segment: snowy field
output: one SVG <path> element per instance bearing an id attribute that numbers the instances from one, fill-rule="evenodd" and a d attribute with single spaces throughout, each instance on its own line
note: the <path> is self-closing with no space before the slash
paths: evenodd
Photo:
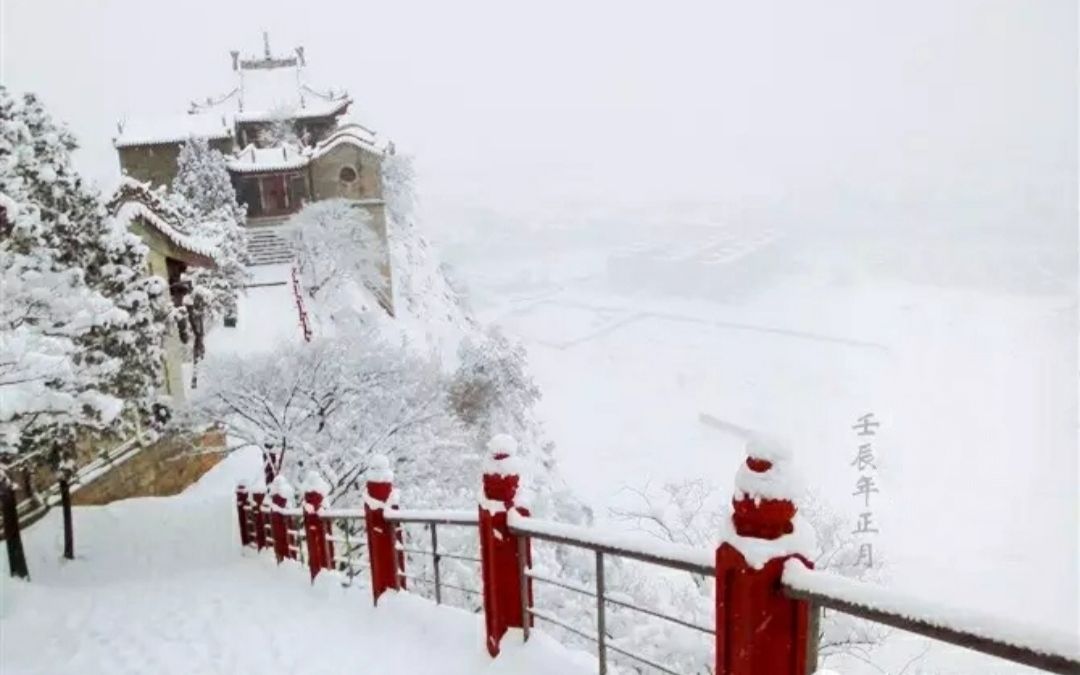
<path id="1" fill-rule="evenodd" d="M 853 495 L 858 474 L 851 465 L 858 446 L 851 426 L 860 415 L 873 412 L 882 425 L 875 441 L 880 492 L 873 495 L 875 555 L 883 561 L 882 580 L 894 589 L 1080 635 L 1077 536 L 1076 299 L 1053 251 L 968 250 L 953 241 L 921 251 L 903 242 L 799 237 L 764 248 L 753 262 L 725 274 L 700 270 L 693 251 L 681 252 L 686 268 L 612 252 L 658 250 L 657 240 L 697 237 L 698 228 L 627 233 L 625 240 L 587 228 L 578 233 L 556 228 L 496 254 L 501 244 L 448 236 L 448 247 L 481 315 L 527 342 L 531 366 L 544 394 L 540 407 L 565 479 L 609 527 L 631 527 L 611 513 L 642 506 L 638 492 L 700 478 L 727 495 L 743 451 L 740 437 L 701 418 L 777 435 L 795 449 L 809 489 L 854 529 L 864 498 Z M 901 672 L 936 673 L 1016 673 L 1024 669 L 894 632 L 870 666 L 855 659 L 828 664 L 852 673 Z M 637 279 L 625 269 L 628 259 L 643 263 Z"/>
<path id="2" fill-rule="evenodd" d="M 337 576 L 324 573 L 313 587 L 305 570 L 295 564 L 275 566 L 272 555 L 241 551 L 238 541 L 233 491 L 237 478 L 258 473 L 258 456 L 240 452 L 218 466 L 185 493 L 173 498 L 126 500 L 102 507 L 76 508 L 78 555 L 73 564 L 58 561 L 56 541 L 62 536 L 58 510 L 25 533 L 33 583 L 5 579 L 0 588 L 1 671 L 7 675 L 155 673 L 241 674 L 366 672 L 535 675 L 592 672 L 593 660 L 583 653 L 568 652 L 539 632 L 525 647 L 509 636 L 499 659 L 491 660 L 484 649 L 482 617 L 408 595 L 390 596 L 374 609 L 368 588 L 343 589 Z"/>

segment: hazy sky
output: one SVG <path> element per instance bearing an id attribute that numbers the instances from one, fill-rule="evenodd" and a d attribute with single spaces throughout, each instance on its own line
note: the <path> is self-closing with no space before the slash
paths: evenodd
<path id="1" fill-rule="evenodd" d="M 219 0 L 2 0 L 2 81 L 13 89 L 38 91 L 58 117 L 67 120 L 85 146 L 76 159 L 83 170 L 106 186 L 119 174 L 111 140 L 118 117 L 183 111 L 191 100 L 230 89 L 230 49 L 258 53 L 265 28 L 277 52 L 305 45 L 311 80 L 351 91 L 356 116 L 416 155 L 429 201 L 528 210 L 563 202 L 645 204 L 675 200 L 771 202 L 821 218 L 897 204 L 1013 211 L 1075 229 L 1077 138 L 1077 3 L 1073 0 L 985 0 L 778 2 L 602 2 L 551 0 L 540 3 L 479 2 L 223 2 Z"/>

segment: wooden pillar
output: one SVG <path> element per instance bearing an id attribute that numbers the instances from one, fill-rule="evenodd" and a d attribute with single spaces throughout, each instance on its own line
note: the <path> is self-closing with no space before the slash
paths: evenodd
<path id="1" fill-rule="evenodd" d="M 289 546 L 289 533 L 285 516 L 281 511 L 290 507 L 295 493 L 291 485 L 283 474 L 278 474 L 270 484 L 269 489 L 271 497 L 271 529 L 275 556 L 279 564 L 282 560 L 294 558 Z"/>
<path id="2" fill-rule="evenodd" d="M 386 519 L 384 510 L 397 508 L 393 485 L 393 473 L 385 456 L 376 456 L 372 461 L 372 466 L 367 476 L 364 514 L 372 584 L 373 602 L 377 605 L 379 599 L 386 590 L 405 588 L 404 571 L 404 553 L 396 548 L 401 539 L 400 532 L 393 522 Z"/>
<path id="3" fill-rule="evenodd" d="M 785 563 L 793 557 L 812 567 L 803 553 L 792 553 L 804 548 L 802 536 L 795 532 L 796 507 L 788 485 L 788 456 L 777 448 L 752 443 L 748 449 L 750 455 L 738 471 L 733 499 L 732 533 L 718 547 L 716 555 L 716 675 L 805 675 L 810 634 L 810 608 L 806 602 L 788 599 L 782 592 L 781 579 Z"/>
<path id="4" fill-rule="evenodd" d="M 266 547 L 266 515 L 263 510 L 263 505 L 266 495 L 264 488 L 259 487 L 251 493 L 250 497 L 252 518 L 254 525 L 254 539 L 256 546 L 259 551 Z"/>
<path id="5" fill-rule="evenodd" d="M 236 492 L 236 499 L 238 519 L 241 545 L 245 547 L 251 543 L 249 532 L 248 494 L 246 483 L 242 481 L 237 485 Z"/>
<path id="6" fill-rule="evenodd" d="M 487 649 L 492 658 L 498 655 L 502 638 L 510 627 L 522 628 L 531 617 L 525 616 L 524 608 L 531 605 L 531 580 L 522 576 L 522 570 L 528 567 L 531 551 L 527 537 L 521 546 L 516 538 L 510 534 L 507 522 L 508 511 L 515 509 L 524 515 L 529 515 L 527 510 L 515 504 L 520 478 L 514 459 L 517 444 L 509 435 L 497 435 L 488 443 L 490 455 L 482 477 L 483 499 L 479 506 L 479 531 L 482 566 L 483 596 Z M 525 565 L 519 565 L 519 556 L 525 556 Z M 523 592 L 527 597 L 527 602 L 523 603 Z"/>
<path id="7" fill-rule="evenodd" d="M 303 516 L 308 555 L 308 566 L 313 582 L 320 570 L 331 567 L 333 562 L 333 553 L 328 544 L 327 536 L 328 524 L 324 522 L 320 514 L 326 497 L 329 492 L 329 486 L 323 478 L 313 470 L 307 473 L 302 484 L 304 492 Z"/>

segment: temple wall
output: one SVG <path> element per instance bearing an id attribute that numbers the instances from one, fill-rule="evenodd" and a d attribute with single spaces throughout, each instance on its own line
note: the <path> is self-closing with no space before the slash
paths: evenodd
<path id="1" fill-rule="evenodd" d="M 311 179 L 312 199 L 319 200 L 338 198 L 357 199 L 380 199 L 382 195 L 379 167 L 380 157 L 351 144 L 343 143 L 310 163 L 309 168 Z M 356 179 L 351 181 L 342 180 L 342 169 L 351 168 L 356 174 Z"/>
<path id="2" fill-rule="evenodd" d="M 122 147 L 117 149 L 122 173 L 142 182 L 150 182 L 154 188 L 170 184 L 177 173 L 177 161 L 181 144 L 164 144 Z M 210 141 L 210 146 L 224 153 L 231 153 L 232 142 L 229 138 Z"/>

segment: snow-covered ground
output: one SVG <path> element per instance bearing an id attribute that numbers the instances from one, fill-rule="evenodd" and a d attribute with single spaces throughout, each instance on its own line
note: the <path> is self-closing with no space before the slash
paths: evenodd
<path id="1" fill-rule="evenodd" d="M 272 556 L 241 551 L 238 541 L 233 493 L 236 478 L 259 472 L 258 456 L 239 451 L 178 497 L 125 500 L 102 507 L 76 507 L 77 560 L 65 563 L 59 559 L 60 520 L 56 511 L 25 533 L 33 582 L 13 581 L 4 573 L 0 588 L 0 671 L 8 675 L 74 673 L 211 673 L 234 674 L 370 672 L 517 675 L 593 672 L 594 660 L 586 654 L 567 651 L 539 632 L 524 646 L 509 635 L 499 659 L 491 660 L 484 649 L 482 617 L 407 594 L 389 597 L 374 609 L 367 588 L 344 589 L 334 575 L 324 574 L 313 587 L 304 569 L 295 564 L 275 566 Z"/>

